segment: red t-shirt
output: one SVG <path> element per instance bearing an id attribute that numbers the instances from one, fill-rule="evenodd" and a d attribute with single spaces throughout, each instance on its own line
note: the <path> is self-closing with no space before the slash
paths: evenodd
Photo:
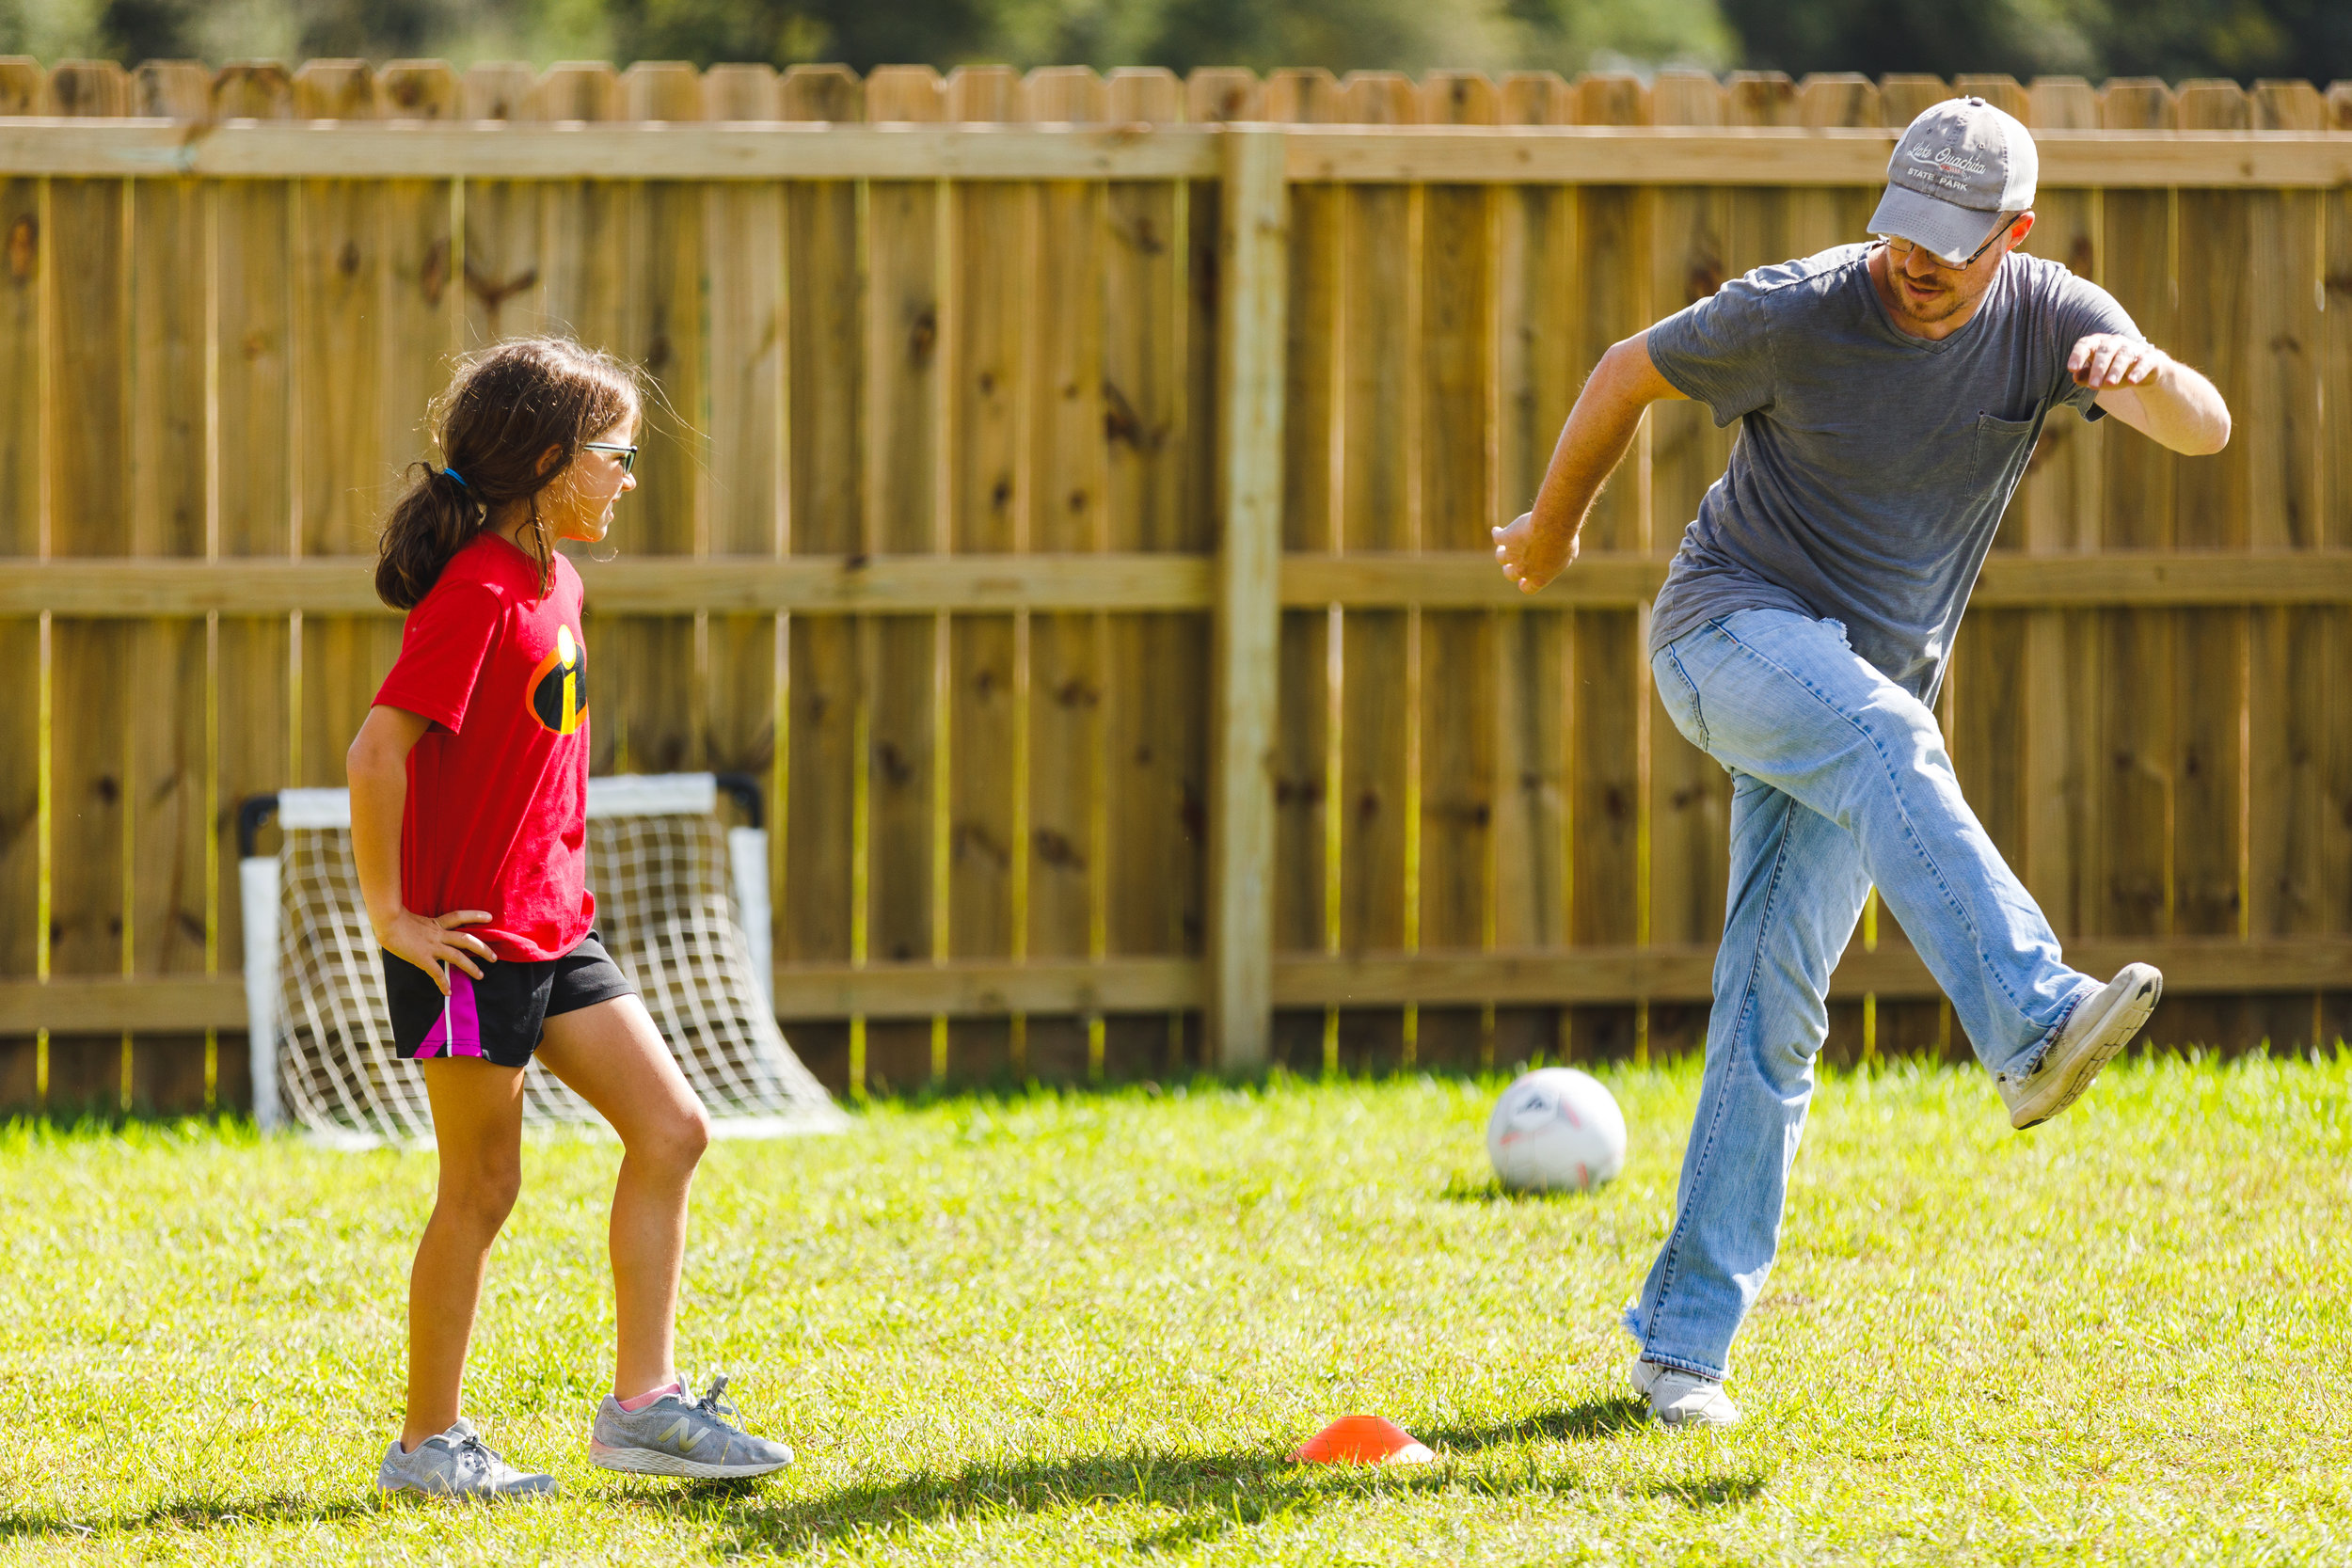
<path id="1" fill-rule="evenodd" d="M 486 531 L 458 551 L 405 621 L 401 653 L 373 701 L 432 721 L 407 759 L 407 794 L 402 832 L 403 906 L 429 917 L 466 908 L 488 911 L 490 922 L 469 927 L 503 960 L 544 961 L 568 953 L 591 927 L 595 905 L 585 884 L 585 812 L 590 747 L 580 577 L 559 553 L 543 595 L 534 561 L 502 538 Z"/>

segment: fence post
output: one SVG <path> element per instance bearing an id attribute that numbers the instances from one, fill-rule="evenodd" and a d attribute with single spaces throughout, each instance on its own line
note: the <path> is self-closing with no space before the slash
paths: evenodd
<path id="1" fill-rule="evenodd" d="M 1221 529 L 1216 566 L 1206 1030 L 1211 1059 L 1224 1071 L 1246 1071 L 1263 1066 L 1269 1053 L 1272 1003 L 1272 868 L 1275 831 L 1272 768 L 1278 704 L 1284 383 L 1288 277 L 1288 206 L 1284 133 L 1277 128 L 1229 126 L 1222 134 L 1218 421 Z"/>

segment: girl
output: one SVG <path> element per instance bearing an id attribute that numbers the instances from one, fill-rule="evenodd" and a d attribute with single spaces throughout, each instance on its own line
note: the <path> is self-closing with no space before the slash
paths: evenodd
<path id="1" fill-rule="evenodd" d="M 674 1371 L 674 1326 L 689 1186 L 709 1134 L 707 1118 L 637 996 L 598 941 L 584 879 L 584 825 L 590 742 L 580 577 L 554 544 L 604 538 L 618 497 L 632 489 L 639 399 L 632 376 L 614 360 L 558 338 L 502 342 L 464 366 L 447 397 L 439 442 L 448 466 L 426 470 L 397 504 L 382 537 L 375 586 L 386 604 L 408 611 L 400 653 L 348 753 L 354 855 L 370 919 L 380 945 L 396 1046 L 423 1070 L 439 1150 L 437 1200 L 413 1264 L 409 1302 L 409 1380 L 405 1430 L 382 1460 L 382 1490 L 484 1497 L 548 1492 L 553 1478 L 508 1466 L 459 1415 L 461 1375 L 489 1249 L 517 1194 L 524 1070 L 532 1054 L 610 1121 L 625 1147 L 609 1228 L 619 1331 L 614 1385 L 594 1421 L 590 1458 L 609 1469 L 711 1478 L 762 1475 L 790 1463 L 791 1451 L 730 1425 L 720 1379 L 697 1401 Z"/>

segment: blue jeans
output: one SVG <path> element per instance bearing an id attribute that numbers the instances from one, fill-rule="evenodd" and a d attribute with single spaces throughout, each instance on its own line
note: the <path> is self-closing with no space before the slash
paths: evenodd
<path id="1" fill-rule="evenodd" d="M 2026 1069 L 2097 982 L 2063 964 L 2055 933 L 1964 801 L 1932 710 L 1851 651 L 1840 624 L 1761 608 L 1735 612 L 1688 633 L 1652 657 L 1656 686 L 1677 729 L 1734 775 L 1726 927 L 1715 966 L 1701 1096 L 1680 1175 L 1676 1223 L 1625 1320 L 1647 1360 L 1718 1379 L 1728 1374 L 1730 1344 L 1775 1259 L 1787 1186 L 1813 1089 L 1813 1062 L 1827 1035 L 1826 989 L 1874 883 L 1944 990 L 1979 1059 L 1993 1069 Z"/>

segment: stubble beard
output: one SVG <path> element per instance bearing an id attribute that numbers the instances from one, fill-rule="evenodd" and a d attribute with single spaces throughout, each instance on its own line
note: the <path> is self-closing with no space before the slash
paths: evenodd
<path id="1" fill-rule="evenodd" d="M 1911 321 L 1923 325 L 1931 325 L 1947 320 L 1965 304 L 1959 291 L 1948 286 L 1939 289 L 1924 302 L 1915 302 L 1907 288 L 1898 285 L 1897 295 L 1904 315 Z"/>

